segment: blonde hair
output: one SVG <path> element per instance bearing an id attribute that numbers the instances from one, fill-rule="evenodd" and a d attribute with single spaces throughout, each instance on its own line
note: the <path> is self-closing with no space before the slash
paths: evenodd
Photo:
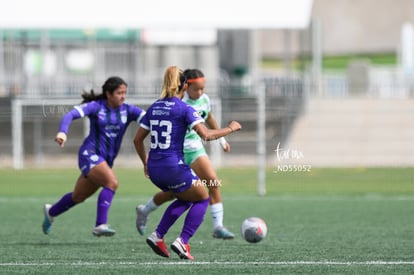
<path id="1" fill-rule="evenodd" d="M 160 98 L 170 98 L 176 96 L 180 91 L 182 84 L 181 80 L 184 79 L 184 75 L 182 71 L 176 66 L 171 66 L 166 69 L 166 70 L 164 74 L 164 79 L 161 93 Z"/>

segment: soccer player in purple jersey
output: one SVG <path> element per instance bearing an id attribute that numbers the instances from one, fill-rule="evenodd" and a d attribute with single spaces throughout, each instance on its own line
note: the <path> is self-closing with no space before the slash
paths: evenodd
<path id="1" fill-rule="evenodd" d="M 201 139 L 193 130 L 186 133 L 184 144 L 184 157 L 185 163 L 189 165 L 207 187 L 209 191 L 211 214 L 213 225 L 213 237 L 221 239 L 233 239 L 235 235 L 223 225 L 224 210 L 220 188 L 220 182 L 215 171 L 214 167 L 207 154 Z M 216 120 L 211 112 L 211 106 L 209 97 L 204 92 L 206 80 L 203 72 L 197 69 L 188 69 L 184 71 L 187 81 L 187 89 L 182 100 L 193 107 L 198 112 L 210 129 L 218 129 L 219 127 Z M 141 235 L 145 235 L 148 215 L 162 204 L 175 198 L 168 193 L 160 191 L 153 196 L 145 205 L 138 205 L 136 208 L 136 228 Z M 230 145 L 223 137 L 219 139 L 220 144 L 225 152 L 230 152 Z"/>
<path id="2" fill-rule="evenodd" d="M 187 87 L 186 79 L 183 72 L 177 67 L 171 66 L 165 71 L 163 86 L 160 98 L 149 107 L 146 114 L 142 120 L 134 140 L 136 150 L 144 166 L 145 175 L 150 178 L 153 183 L 163 191 L 171 193 L 176 199 L 167 208 L 156 229 L 146 240 L 147 244 L 151 247 L 156 254 L 165 257 L 169 257 L 169 252 L 164 241 L 164 237 L 170 228 L 183 213 L 188 210 L 180 236 L 170 246 L 173 251 L 178 254 L 181 259 L 195 259 L 190 253 L 189 240 L 201 225 L 209 203 L 209 196 L 205 187 L 184 160 L 183 145 L 187 129 L 194 129 L 201 138 L 206 141 L 217 139 L 241 129 L 240 123 L 233 121 L 225 128 L 219 129 L 209 129 L 205 126 L 204 121 L 196 110 L 181 100 Z M 151 137 L 150 151 L 147 157 L 144 141 L 149 133 Z"/>
<path id="3" fill-rule="evenodd" d="M 146 112 L 136 106 L 124 103 L 127 91 L 127 83 L 119 77 L 109 77 L 102 87 L 102 94 L 96 95 L 92 92 L 83 94 L 83 102 L 64 115 L 61 121 L 59 131 L 55 139 L 60 146 L 64 147 L 71 122 L 75 119 L 89 117 L 90 123 L 90 130 L 79 150 L 78 159 L 78 164 L 81 171 L 73 191 L 63 195 L 59 201 L 52 205 L 48 204 L 44 205 L 44 220 L 42 226 L 44 234 L 50 233 L 54 218 L 87 199 L 102 187 L 97 203 L 97 213 L 95 227 L 92 232 L 94 236 L 112 236 L 116 233 L 107 223 L 108 212 L 114 195 L 118 185 L 118 181 L 112 169 L 116 157 L 119 151 L 124 134 L 129 124 L 135 120 L 138 125 Z"/>

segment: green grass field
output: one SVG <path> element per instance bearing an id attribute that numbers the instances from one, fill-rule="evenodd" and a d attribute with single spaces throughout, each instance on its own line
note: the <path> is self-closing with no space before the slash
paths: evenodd
<path id="1" fill-rule="evenodd" d="M 395 66 L 398 62 L 398 58 L 396 53 L 386 53 L 372 54 L 365 54 L 343 55 L 327 55 L 323 56 L 322 61 L 322 66 L 323 70 L 340 70 L 345 71 L 350 63 L 350 62 L 360 60 L 366 61 L 373 66 Z M 284 64 L 284 59 L 264 58 L 261 64 L 262 68 L 269 69 L 279 69 L 283 68 Z M 297 57 L 292 60 L 292 68 L 299 70 L 303 70 L 310 65 L 311 61 L 311 57 L 304 57 L 301 59 Z"/>
<path id="2" fill-rule="evenodd" d="M 255 169 L 219 169 L 225 208 L 225 225 L 237 234 L 236 239 L 224 241 L 211 238 L 212 226 L 209 210 L 202 226 L 191 240 L 192 252 L 196 259 L 192 262 L 180 260 L 174 253 L 167 259 L 155 255 L 135 229 L 135 205 L 146 202 L 157 189 L 144 177 L 141 169 L 116 169 L 120 184 L 110 212 L 109 223 L 118 231 L 113 238 L 94 238 L 91 233 L 95 221 L 96 195 L 56 219 L 51 234 L 45 237 L 41 230 L 43 203 L 53 203 L 72 188 L 78 175 L 77 169 L 59 170 L 0 170 L 0 213 L 1 217 L 0 238 L 0 274 L 215 274 L 414 274 L 414 172 L 412 168 L 330 169 L 317 169 L 304 173 L 275 173 L 269 168 L 267 175 L 267 196 L 261 197 L 256 194 L 256 183 L 257 173 Z M 256 244 L 250 244 L 242 240 L 239 233 L 241 222 L 248 216 L 261 216 L 268 224 L 268 235 L 264 241 Z M 183 219 L 179 219 L 165 238 L 168 244 L 174 240 L 180 231 Z M 164 205 L 150 217 L 148 235 L 156 225 L 166 206 Z"/>

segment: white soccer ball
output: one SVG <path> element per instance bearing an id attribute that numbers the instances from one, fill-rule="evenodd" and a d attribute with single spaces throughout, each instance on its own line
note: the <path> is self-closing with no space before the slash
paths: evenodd
<path id="1" fill-rule="evenodd" d="M 264 238 L 266 237 L 267 233 L 267 226 L 264 220 L 260 218 L 256 217 L 250 217 L 246 219 L 242 222 L 241 229 L 241 234 L 243 239 L 250 243 L 255 243 L 259 242 Z"/>

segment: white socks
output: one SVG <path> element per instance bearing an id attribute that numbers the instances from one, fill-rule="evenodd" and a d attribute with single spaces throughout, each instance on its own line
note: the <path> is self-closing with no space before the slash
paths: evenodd
<path id="1" fill-rule="evenodd" d="M 151 212 L 157 209 L 159 206 L 154 203 L 153 198 L 151 198 L 144 206 L 144 208 L 142 210 L 145 215 L 147 215 Z"/>
<path id="2" fill-rule="evenodd" d="M 220 201 L 220 203 L 216 203 L 211 205 L 211 210 L 210 210 L 213 222 L 213 229 L 220 227 L 223 227 L 223 205 Z"/>

